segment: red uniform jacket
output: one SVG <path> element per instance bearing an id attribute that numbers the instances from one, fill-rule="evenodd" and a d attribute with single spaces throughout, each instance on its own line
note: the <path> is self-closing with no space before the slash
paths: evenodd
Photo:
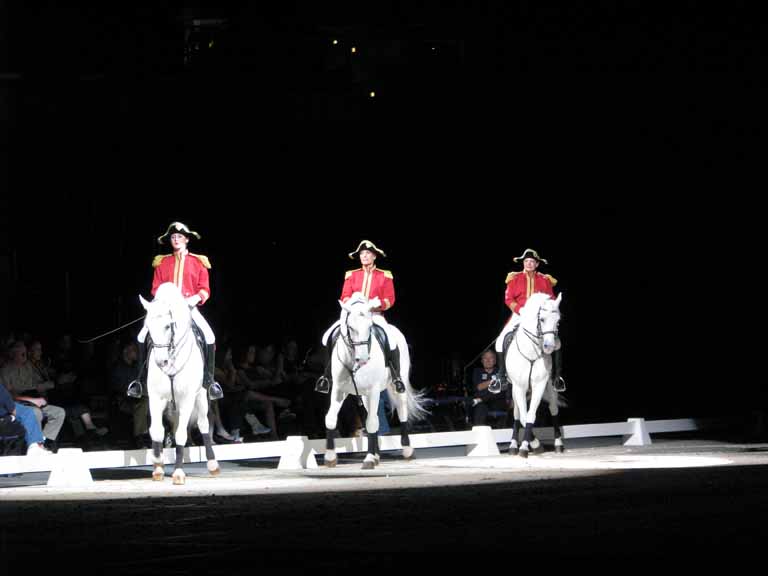
<path id="1" fill-rule="evenodd" d="M 210 297 L 209 276 L 208 270 L 211 266 L 207 256 L 188 253 L 184 255 L 177 255 L 173 254 L 156 256 L 153 262 L 154 274 L 151 292 L 153 296 L 161 283 L 171 282 L 178 286 L 185 298 L 198 294 L 201 298 L 200 305 L 204 304 Z"/>
<path id="2" fill-rule="evenodd" d="M 342 303 L 351 297 L 354 292 L 360 292 L 368 298 L 378 297 L 381 302 L 381 311 L 387 310 L 393 306 L 395 302 L 395 293 L 392 272 L 379 269 L 374 266 L 370 272 L 366 273 L 364 269 L 351 270 L 346 273 L 341 295 Z"/>
<path id="3" fill-rule="evenodd" d="M 529 276 L 523 271 L 517 272 L 510 272 L 506 279 L 505 303 L 513 313 L 518 313 L 532 294 L 538 292 L 542 292 L 548 294 L 554 298 L 553 288 L 557 282 L 552 276 L 534 272 L 533 277 Z"/>

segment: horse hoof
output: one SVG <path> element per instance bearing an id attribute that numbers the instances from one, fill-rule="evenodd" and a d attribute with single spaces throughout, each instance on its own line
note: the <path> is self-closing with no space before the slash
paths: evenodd
<path id="1" fill-rule="evenodd" d="M 513 456 L 518 455 L 519 451 L 520 450 L 516 447 L 510 447 L 508 453 Z"/>
<path id="2" fill-rule="evenodd" d="M 371 470 L 375 469 L 375 462 L 372 460 L 367 460 L 363 462 L 362 467 L 363 470 Z"/>
<path id="3" fill-rule="evenodd" d="M 380 463 L 380 454 L 376 454 L 374 457 L 374 463 L 377 467 Z"/>
<path id="4" fill-rule="evenodd" d="M 403 451 L 402 453 L 403 457 L 405 460 L 409 460 L 413 458 L 414 453 L 414 449 L 409 446 L 405 446 L 407 447 L 403 447 Z"/>
<path id="5" fill-rule="evenodd" d="M 178 474 L 174 473 L 173 478 L 173 484 L 176 485 L 184 485 L 185 483 L 185 475 L 184 473 Z"/>
<path id="6" fill-rule="evenodd" d="M 558 445 L 559 446 L 555 446 L 555 452 L 559 454 L 563 453 L 565 451 L 564 446 Z"/>
<path id="7" fill-rule="evenodd" d="M 152 476 L 152 480 L 155 481 L 163 481 L 164 477 L 164 472 L 162 471 L 153 471 Z"/>
<path id="8" fill-rule="evenodd" d="M 527 459 L 528 457 L 529 451 L 527 450 L 520 449 L 519 452 L 519 456 L 523 457 L 521 458 Z"/>
<path id="9" fill-rule="evenodd" d="M 219 466 L 217 461 L 213 460 L 207 462 L 207 468 L 210 474 L 215 476 L 220 474 L 220 466 Z"/>
<path id="10" fill-rule="evenodd" d="M 533 453 L 539 455 L 537 454 L 541 454 L 545 452 L 545 448 L 544 447 L 541 443 L 539 446 L 533 449 Z"/>
<path id="11" fill-rule="evenodd" d="M 334 455 L 332 458 L 328 456 L 325 456 L 324 461 L 325 466 L 331 468 L 336 467 L 338 461 L 336 456 Z"/>

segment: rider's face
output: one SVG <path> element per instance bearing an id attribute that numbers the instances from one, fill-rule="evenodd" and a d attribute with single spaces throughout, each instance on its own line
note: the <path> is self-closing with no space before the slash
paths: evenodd
<path id="1" fill-rule="evenodd" d="M 525 258 L 523 265 L 524 265 L 524 270 L 529 272 L 532 271 L 536 270 L 538 266 L 538 262 L 536 259 L 532 258 Z"/>
<path id="2" fill-rule="evenodd" d="M 359 252 L 360 259 L 362 266 L 368 266 L 372 265 L 375 261 L 376 257 L 375 253 L 369 250 L 364 249 Z"/>
<path id="3" fill-rule="evenodd" d="M 188 239 L 184 234 L 175 233 L 170 236 L 171 245 L 174 251 L 181 250 L 185 249 L 188 243 Z"/>

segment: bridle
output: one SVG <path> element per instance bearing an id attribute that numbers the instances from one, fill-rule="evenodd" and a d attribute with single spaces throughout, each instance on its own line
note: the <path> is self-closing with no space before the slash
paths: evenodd
<path id="1" fill-rule="evenodd" d="M 531 375 L 534 364 L 544 356 L 543 347 L 543 340 L 545 335 L 549 334 L 553 334 L 556 340 L 558 333 L 558 324 L 555 322 L 555 330 L 542 331 L 542 305 L 537 312 L 536 325 L 536 332 L 535 334 L 522 325 L 521 327 L 524 334 L 532 344 L 536 353 L 536 357 L 532 359 L 527 357 L 520 348 L 520 345 L 517 337 L 514 338 L 515 344 L 520 355 L 529 362 L 529 367 L 528 382 L 530 386 Z"/>
<path id="2" fill-rule="evenodd" d="M 152 344 L 153 348 L 168 349 L 168 362 L 164 367 L 156 363 L 158 367 L 170 379 L 171 397 L 172 405 L 175 409 L 174 377 L 183 370 L 191 356 L 194 349 L 194 346 L 185 346 L 192 331 L 192 319 L 190 318 L 185 330 L 177 340 L 176 335 L 177 322 L 174 318 L 173 313 L 170 307 L 168 313 L 170 320 L 166 326 L 170 332 L 170 336 L 165 343 L 158 343 L 152 337 Z M 177 362 L 185 348 L 187 352 L 180 364 Z"/>

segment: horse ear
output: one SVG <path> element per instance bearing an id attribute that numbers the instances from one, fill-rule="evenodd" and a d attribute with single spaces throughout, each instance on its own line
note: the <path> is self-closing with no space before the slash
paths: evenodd
<path id="1" fill-rule="evenodd" d="M 149 304 L 151 303 L 146 300 L 140 295 L 139 294 L 139 298 L 142 305 L 145 310 L 148 310 Z"/>
<path id="2" fill-rule="evenodd" d="M 562 292 L 560 292 L 557 297 L 555 301 L 558 305 L 558 307 L 560 303 L 562 298 Z"/>
<path id="3" fill-rule="evenodd" d="M 351 309 L 349 305 L 345 303 L 340 300 L 338 300 L 339 303 L 341 308 L 346 311 L 350 313 Z"/>

